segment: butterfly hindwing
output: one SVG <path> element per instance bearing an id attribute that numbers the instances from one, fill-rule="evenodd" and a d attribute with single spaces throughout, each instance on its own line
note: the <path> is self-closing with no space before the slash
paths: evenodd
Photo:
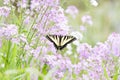
<path id="1" fill-rule="evenodd" d="M 68 36 L 56 35 L 47 35 L 46 38 L 52 42 L 57 50 L 62 50 L 65 46 L 66 48 L 66 45 L 74 41 L 75 39 L 76 41 L 76 38 L 72 36 Z"/>

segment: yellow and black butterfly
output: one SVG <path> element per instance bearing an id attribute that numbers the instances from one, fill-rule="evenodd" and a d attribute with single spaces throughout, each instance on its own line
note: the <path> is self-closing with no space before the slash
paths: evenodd
<path id="1" fill-rule="evenodd" d="M 72 36 L 68 36 L 56 35 L 47 35 L 46 38 L 53 43 L 55 47 L 57 50 L 61 50 L 67 46 L 67 44 L 68 44 L 74 41 L 75 39 L 76 41 L 76 38 Z"/>

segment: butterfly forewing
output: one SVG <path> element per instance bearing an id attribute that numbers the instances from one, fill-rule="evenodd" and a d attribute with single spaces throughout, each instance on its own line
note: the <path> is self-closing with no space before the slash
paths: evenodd
<path id="1" fill-rule="evenodd" d="M 61 46 L 65 46 L 64 45 L 69 43 L 75 40 L 75 38 L 71 36 L 67 36 L 63 37 L 61 42 Z"/>
<path id="2" fill-rule="evenodd" d="M 58 47 L 59 45 L 59 40 L 57 35 L 50 35 L 46 36 L 48 37 L 50 41 L 51 38 L 51 42 L 54 42 Z"/>

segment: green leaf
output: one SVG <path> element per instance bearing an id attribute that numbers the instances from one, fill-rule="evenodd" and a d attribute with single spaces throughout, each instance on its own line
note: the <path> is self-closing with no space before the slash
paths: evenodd
<path id="1" fill-rule="evenodd" d="M 46 64 L 44 64 L 42 71 L 42 72 L 45 76 L 48 72 L 49 66 Z"/>

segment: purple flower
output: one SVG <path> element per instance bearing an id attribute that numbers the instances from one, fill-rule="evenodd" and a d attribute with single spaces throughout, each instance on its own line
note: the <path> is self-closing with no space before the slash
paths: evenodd
<path id="1" fill-rule="evenodd" d="M 60 6 L 52 8 L 48 13 L 45 14 L 48 14 L 48 20 L 56 23 L 62 23 L 66 24 L 67 23 L 67 19 L 64 14 L 64 9 L 61 7 Z"/>
<path id="2" fill-rule="evenodd" d="M 6 17 L 10 14 L 10 10 L 11 10 L 9 7 L 5 6 L 1 7 L 0 8 L 0 16 L 2 16 Z"/>
<path id="3" fill-rule="evenodd" d="M 30 7 L 32 11 L 33 10 L 36 10 L 38 12 L 39 11 L 41 7 L 55 7 L 59 5 L 59 0 L 32 0 L 31 3 Z M 43 10 L 42 9 L 42 11 L 43 11 Z"/>
<path id="4" fill-rule="evenodd" d="M 112 33 L 108 38 L 107 42 L 109 43 L 111 49 L 111 53 L 117 56 L 120 56 L 120 34 L 114 33 Z"/>
<path id="5" fill-rule="evenodd" d="M 77 6 L 68 6 L 65 12 L 69 14 L 74 18 L 75 18 L 79 11 L 78 10 L 76 7 Z"/>
<path id="6" fill-rule="evenodd" d="M 4 32 L 2 27 L 0 25 L 0 39 L 3 35 L 3 31 Z"/>
<path id="7" fill-rule="evenodd" d="M 2 30 L 2 34 L 5 38 L 9 39 L 13 37 L 14 35 L 15 37 L 18 33 L 18 30 L 16 25 L 10 24 L 11 25 L 6 25 L 6 27 L 3 27 Z"/>
<path id="8" fill-rule="evenodd" d="M 35 9 L 35 8 L 39 7 L 39 4 L 41 7 L 41 4 L 39 0 L 31 0 L 31 5 L 30 6 L 31 10 Z"/>
<path id="9" fill-rule="evenodd" d="M 22 1 L 18 1 L 17 5 L 20 9 L 20 6 L 22 8 L 26 8 L 28 3 L 27 4 L 27 0 L 20 0 Z"/>
<path id="10" fill-rule="evenodd" d="M 25 18 L 24 21 L 25 24 L 29 24 L 30 22 L 30 16 L 29 16 Z"/>
<path id="11" fill-rule="evenodd" d="M 38 58 L 41 51 L 41 47 L 37 47 L 36 49 L 31 50 L 31 52 L 35 58 Z"/>
<path id="12" fill-rule="evenodd" d="M 64 35 L 68 34 L 68 30 L 66 28 L 66 30 L 61 28 L 61 25 L 56 25 L 58 26 L 55 26 L 49 29 L 49 33 L 52 34 L 60 35 Z M 64 27 L 67 28 L 69 26 Z"/>
<path id="13" fill-rule="evenodd" d="M 100 42 L 95 45 L 97 46 L 94 46 L 94 48 L 92 50 L 93 53 L 100 56 L 101 57 L 103 58 L 101 59 L 106 59 L 107 61 L 107 57 L 110 57 L 108 56 L 111 52 L 110 53 L 110 48 L 109 44 L 105 43 L 102 43 Z"/>
<path id="14" fill-rule="evenodd" d="M 62 74 L 63 74 L 67 71 L 70 73 L 72 73 L 72 64 L 70 60 L 66 57 L 61 56 L 60 54 L 55 54 L 57 55 L 45 55 L 43 58 L 43 62 L 48 65 L 49 65 L 51 69 L 56 68 L 57 68 L 55 72 L 54 71 L 53 76 L 59 78 L 59 77 L 63 77 Z"/>
<path id="15" fill-rule="evenodd" d="M 39 24 L 34 24 L 33 29 L 36 29 L 37 30 L 37 34 L 36 37 L 42 35 L 46 35 L 48 32 L 49 31 L 45 29 L 43 25 L 45 24 L 43 23 L 41 24 L 37 23 Z"/>
<path id="16" fill-rule="evenodd" d="M 73 67 L 74 73 L 77 75 L 79 75 L 80 71 L 81 73 L 82 68 L 82 64 L 80 63 L 76 64 L 74 64 Z"/>
<path id="17" fill-rule="evenodd" d="M 26 36 L 27 35 L 21 34 L 19 37 L 20 41 L 24 43 L 28 44 L 28 42 Z"/>
<path id="18" fill-rule="evenodd" d="M 80 26 L 80 30 L 82 31 L 86 31 L 86 30 L 85 26 Z"/>
<path id="19" fill-rule="evenodd" d="M 59 5 L 59 0 L 44 0 L 43 3 L 44 5 L 49 6 L 55 6 Z"/>
<path id="20" fill-rule="evenodd" d="M 93 24 L 91 16 L 87 15 L 84 15 L 81 19 L 83 23 L 88 23 L 86 24 L 92 25 Z"/>
<path id="21" fill-rule="evenodd" d="M 12 42 L 16 44 L 20 45 L 20 39 L 17 37 L 15 37 L 11 39 Z"/>
<path id="22" fill-rule="evenodd" d="M 84 44 L 80 44 L 78 48 L 77 46 L 77 51 L 80 55 L 81 56 L 84 58 L 88 58 L 90 56 L 92 48 L 91 47 L 91 46 L 86 43 L 82 43 Z"/>
<path id="23" fill-rule="evenodd" d="M 7 6 L 10 2 L 10 0 L 4 0 L 4 4 L 7 4 Z"/>

